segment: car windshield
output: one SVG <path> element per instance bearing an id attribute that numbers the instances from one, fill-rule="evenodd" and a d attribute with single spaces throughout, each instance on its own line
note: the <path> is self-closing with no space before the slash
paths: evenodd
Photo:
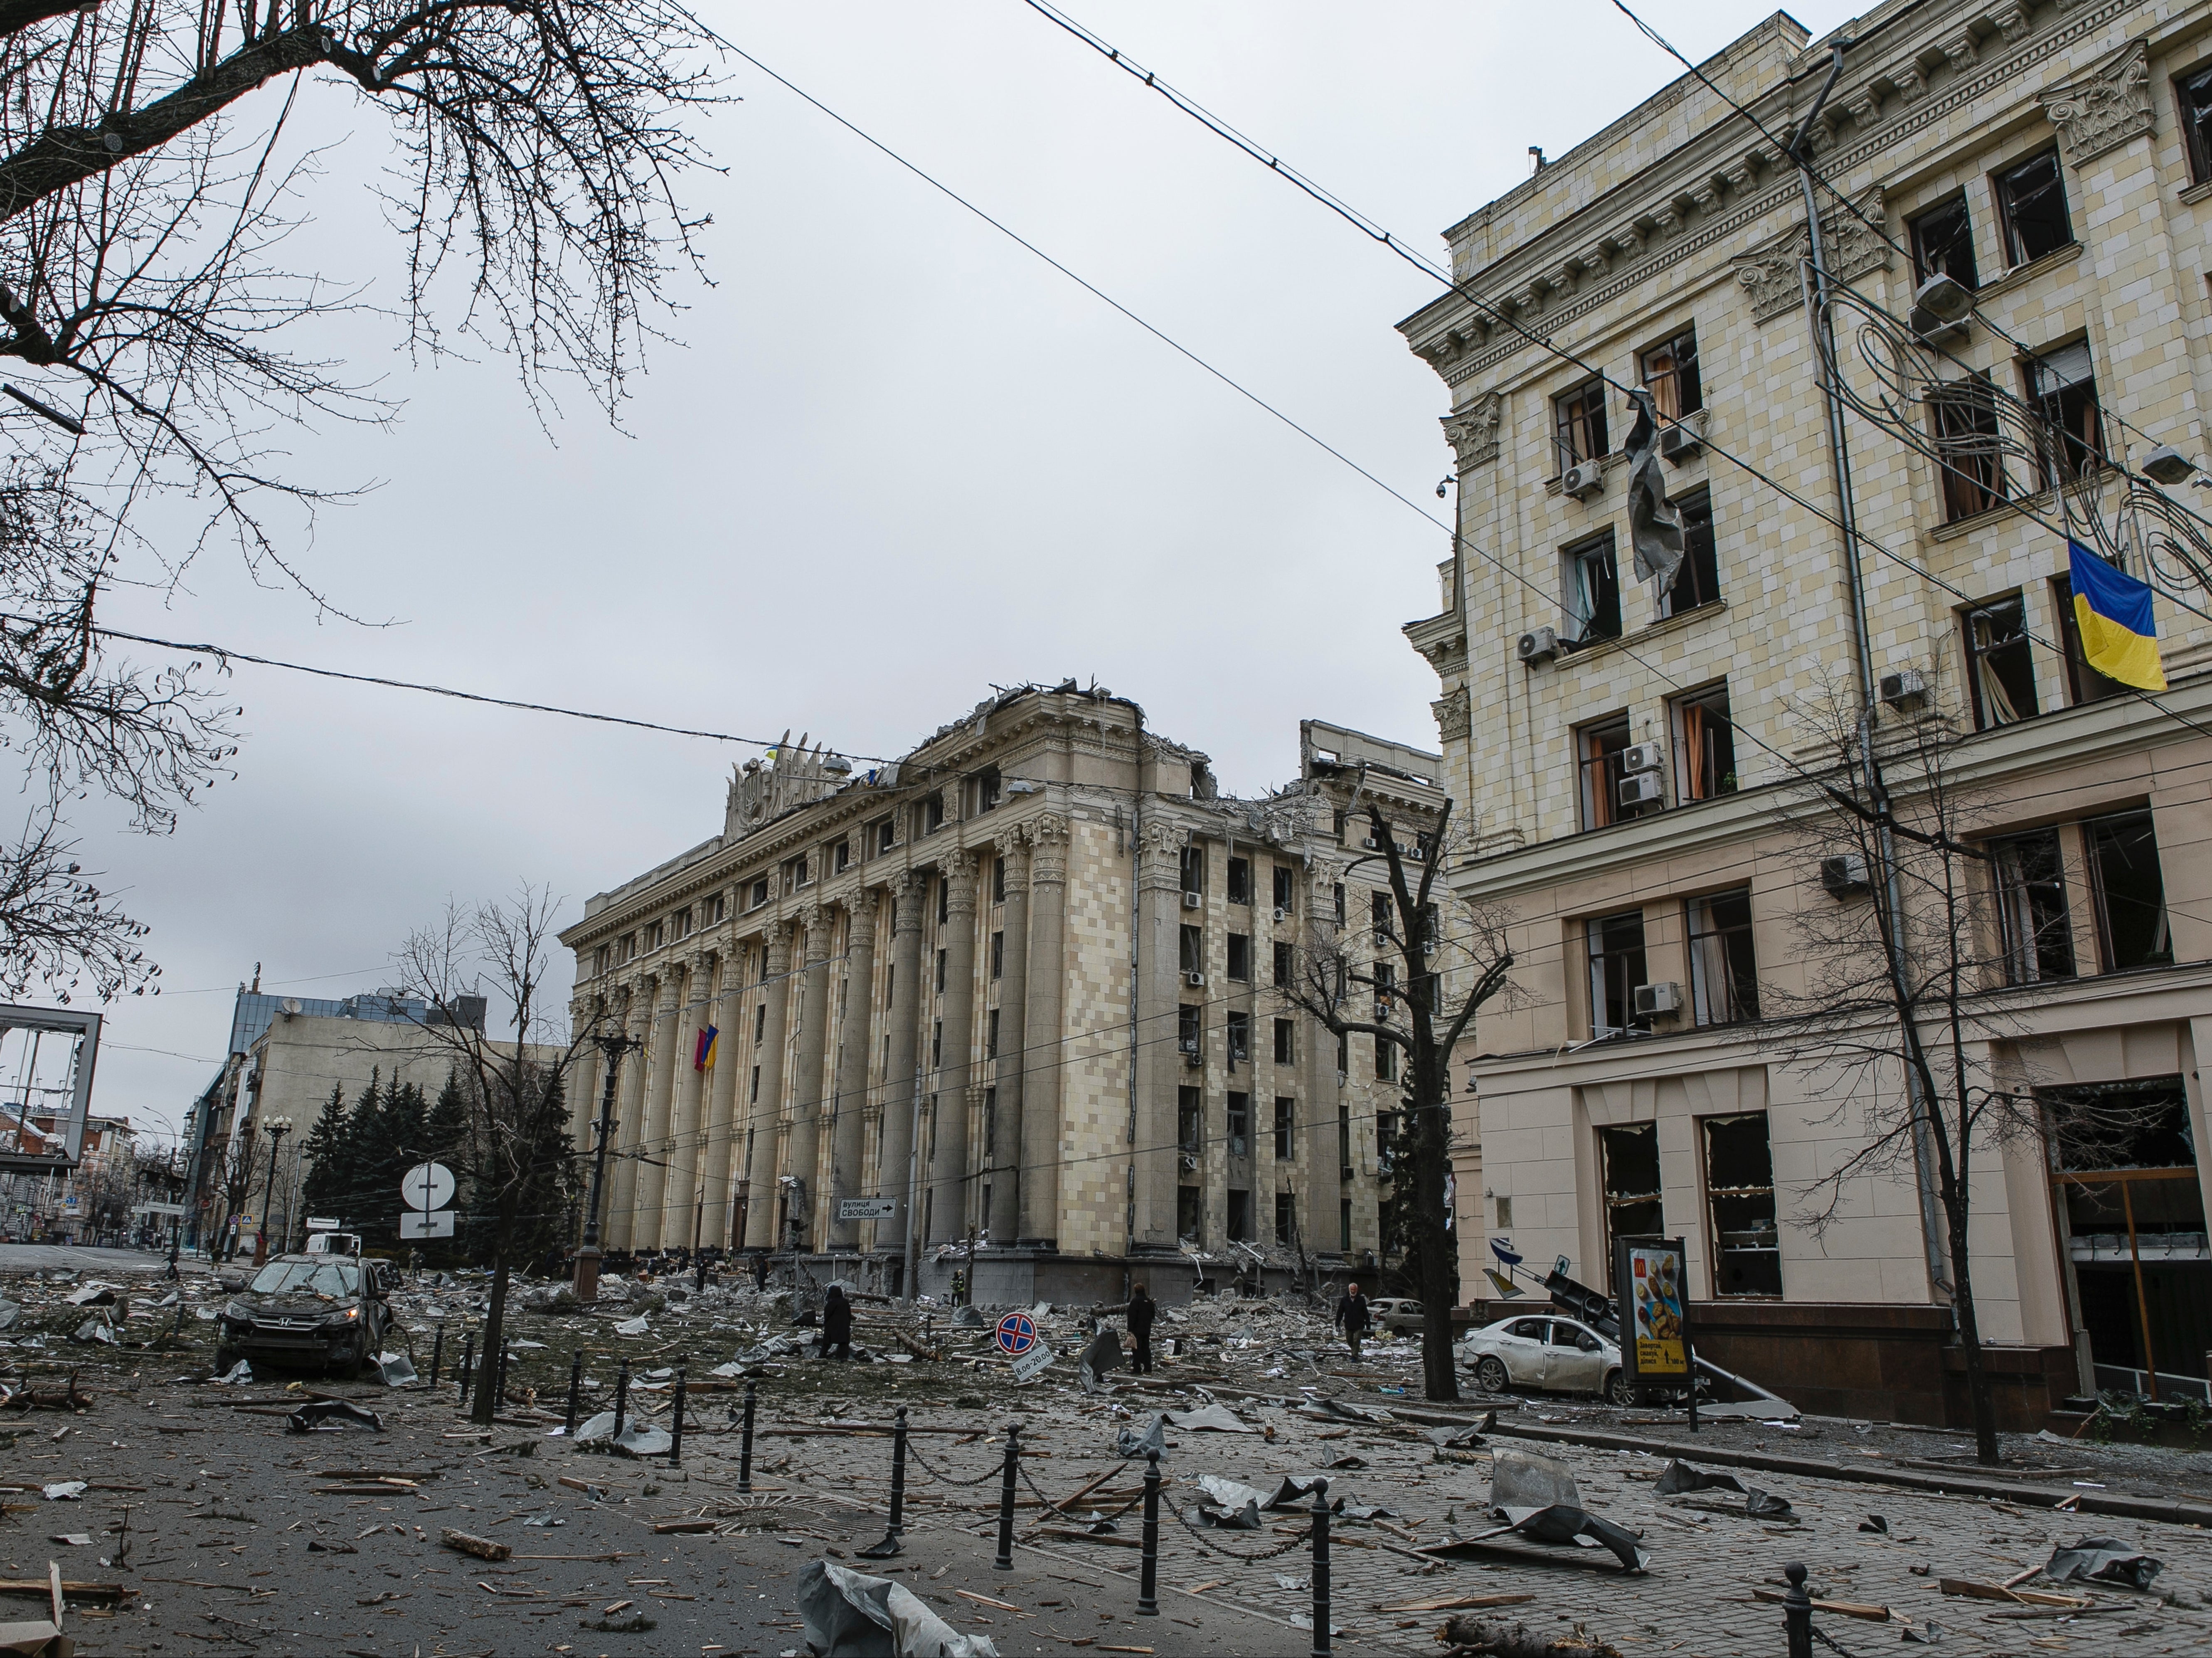
<path id="1" fill-rule="evenodd" d="M 261 1295 L 311 1293 L 327 1298 L 356 1296 L 359 1291 L 359 1269 L 351 1261 L 276 1261 L 267 1264 L 251 1283 L 250 1292 Z"/>

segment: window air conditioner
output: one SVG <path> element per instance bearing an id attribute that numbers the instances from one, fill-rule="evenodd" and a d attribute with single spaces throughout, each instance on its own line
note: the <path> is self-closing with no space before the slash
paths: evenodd
<path id="1" fill-rule="evenodd" d="M 1522 663 L 1531 666 L 1553 660 L 1559 655 L 1559 641 L 1556 630 L 1549 627 L 1540 627 L 1519 636 L 1516 644 L 1516 655 Z"/>
<path id="2" fill-rule="evenodd" d="M 1601 460 L 1592 459 L 1568 467 L 1562 476 L 1562 492 L 1567 495 L 1581 500 L 1600 490 L 1603 483 L 1603 465 Z"/>
<path id="3" fill-rule="evenodd" d="M 1201 893 L 1192 891 L 1185 891 L 1182 895 L 1182 907 L 1188 909 L 1197 909 L 1202 908 L 1204 900 Z"/>
<path id="4" fill-rule="evenodd" d="M 1364 849 L 1373 851 L 1380 849 L 1380 841 L 1376 837 L 1371 836 L 1363 837 L 1361 844 Z"/>
<path id="5" fill-rule="evenodd" d="M 1194 987 L 1204 987 L 1206 982 L 1206 976 L 1200 970 L 1187 970 L 1184 975 L 1188 985 Z"/>
<path id="6" fill-rule="evenodd" d="M 1662 775 L 1656 772 L 1645 772 L 1625 776 L 1619 784 L 1620 805 L 1626 808 L 1653 804 L 1664 804 L 1664 786 Z"/>
<path id="7" fill-rule="evenodd" d="M 1926 698 L 1926 683 L 1924 675 L 1918 669 L 1905 669 L 1881 676 L 1878 688 L 1881 699 L 1893 708 L 1902 709 L 1909 704 L 1916 706 Z"/>
<path id="8" fill-rule="evenodd" d="M 1703 448 L 1702 433 L 1696 426 L 1676 423 L 1666 426 L 1659 434 L 1658 449 L 1662 458 L 1679 465 L 1695 457 Z"/>
<path id="9" fill-rule="evenodd" d="M 1871 886 L 1864 858 L 1855 853 L 1825 857 L 1820 860 L 1820 875 L 1821 884 L 1832 896 L 1841 898 L 1868 891 Z"/>
<path id="10" fill-rule="evenodd" d="M 1634 987 L 1633 994 L 1635 1012 L 1639 1016 L 1650 1017 L 1678 1015 L 1682 1010 L 1680 987 L 1675 981 L 1662 981 Z"/>
<path id="11" fill-rule="evenodd" d="M 1273 920 L 1279 924 L 1287 920 L 1290 916 L 1290 911 L 1284 908 L 1275 908 L 1273 913 Z"/>
<path id="12" fill-rule="evenodd" d="M 1202 1054 L 1194 1050 L 1186 1053 L 1185 1060 L 1187 1066 L 1193 1069 L 1202 1069 L 1205 1062 Z"/>
<path id="13" fill-rule="evenodd" d="M 1663 749 L 1660 744 L 1652 742 L 1629 745 L 1621 750 L 1621 763 L 1624 773 L 1633 774 L 1659 771 L 1663 764 Z"/>

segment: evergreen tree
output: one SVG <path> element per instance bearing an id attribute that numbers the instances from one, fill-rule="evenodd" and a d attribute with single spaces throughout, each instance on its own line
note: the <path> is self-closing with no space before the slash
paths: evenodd
<path id="1" fill-rule="evenodd" d="M 517 1184 L 513 1199 L 514 1212 L 507 1243 L 508 1258 L 526 1270 L 536 1271 L 571 1241 L 579 1185 L 580 1166 L 568 1129 L 562 1084 L 557 1078 L 551 1084 L 550 1107 L 536 1117 L 537 1129 L 526 1162 L 526 1173 Z M 471 1203 L 465 1210 L 460 1240 L 471 1260 L 489 1261 L 497 1217 L 489 1207 Z"/>
<path id="2" fill-rule="evenodd" d="M 335 1083 L 331 1094 L 303 1144 L 301 1153 L 308 1168 L 302 1181 L 302 1197 L 307 1213 L 343 1218 L 350 1180 L 347 1169 L 349 1160 L 349 1127 L 342 1084 Z"/>

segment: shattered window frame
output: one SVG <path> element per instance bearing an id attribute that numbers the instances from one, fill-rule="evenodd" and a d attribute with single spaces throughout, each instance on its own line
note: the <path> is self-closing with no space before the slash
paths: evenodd
<path id="1" fill-rule="evenodd" d="M 1700 1169 L 1711 1243 L 1711 1270 L 1716 1297 L 1780 1299 L 1784 1287 L 1769 1116 L 1765 1110 L 1698 1118 Z"/>

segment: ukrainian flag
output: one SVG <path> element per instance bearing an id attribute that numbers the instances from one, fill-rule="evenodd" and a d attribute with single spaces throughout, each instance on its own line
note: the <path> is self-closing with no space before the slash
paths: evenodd
<path id="1" fill-rule="evenodd" d="M 714 1025 L 709 1024 L 699 1032 L 695 1054 L 695 1070 L 704 1071 L 713 1064 L 719 1030 Z"/>
<path id="2" fill-rule="evenodd" d="M 2077 629 L 2087 665 L 2110 678 L 2141 690 L 2160 691 L 2167 689 L 2155 637 L 2152 587 L 2114 567 L 2090 550 L 2069 540 L 2069 579 Z"/>

